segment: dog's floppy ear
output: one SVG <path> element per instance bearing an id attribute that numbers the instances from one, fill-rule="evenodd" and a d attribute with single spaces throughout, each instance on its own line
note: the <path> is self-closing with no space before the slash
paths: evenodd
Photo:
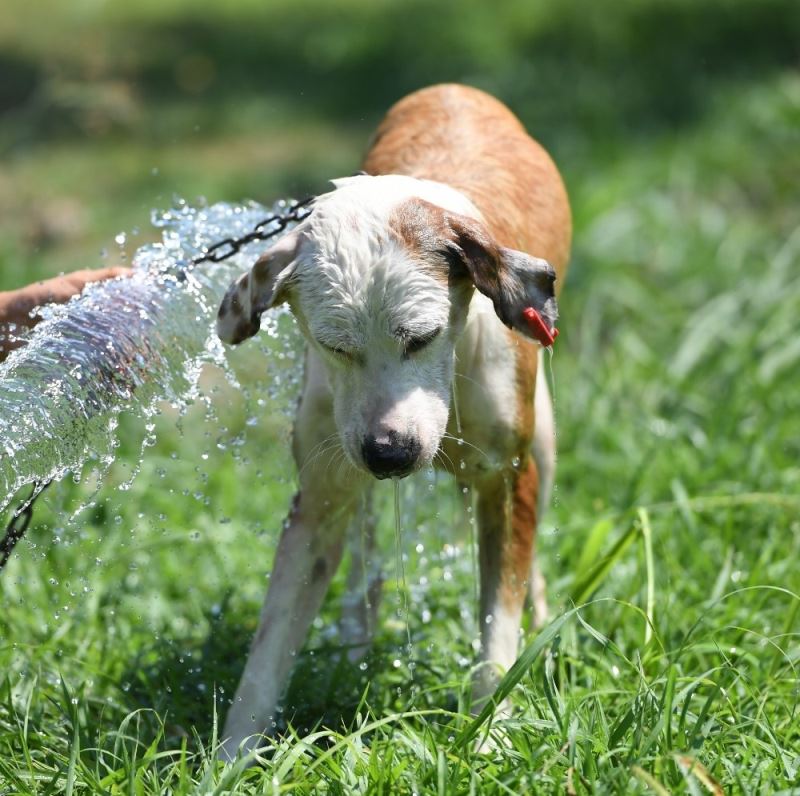
<path id="1" fill-rule="evenodd" d="M 261 313 L 282 301 L 281 290 L 290 274 L 300 248 L 300 235 L 296 230 L 287 234 L 258 259 L 251 270 L 232 283 L 222 301 L 218 313 L 216 328 L 218 336 L 225 342 L 236 345 L 259 332 Z"/>
<path id="2" fill-rule="evenodd" d="M 552 266 L 544 260 L 517 250 L 502 247 L 496 244 L 482 223 L 465 216 L 449 215 L 448 223 L 451 233 L 448 246 L 451 263 L 454 258 L 458 266 L 465 271 L 477 289 L 491 299 L 498 317 L 508 326 L 529 337 L 542 341 L 526 318 L 526 309 L 533 308 L 552 331 L 559 313 L 554 290 L 556 275 Z"/>

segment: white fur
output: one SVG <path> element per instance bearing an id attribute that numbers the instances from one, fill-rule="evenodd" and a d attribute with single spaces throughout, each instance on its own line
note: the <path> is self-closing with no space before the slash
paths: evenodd
<path id="1" fill-rule="evenodd" d="M 357 466 L 362 466 L 361 445 L 366 436 L 394 432 L 415 438 L 422 445 L 418 468 L 431 464 L 446 426 L 450 399 L 454 337 L 444 334 L 413 356 L 404 357 L 398 329 L 415 338 L 447 326 L 451 300 L 446 287 L 421 267 L 389 232 L 389 219 L 401 204 L 417 197 L 455 212 L 479 218 L 479 212 L 465 196 L 443 184 L 397 175 L 371 177 L 363 176 L 334 181 L 337 190 L 317 198 L 311 218 L 303 226 L 301 251 L 284 280 L 291 292 L 292 307 L 309 342 L 317 347 L 327 365 L 337 424 L 347 456 Z M 330 348 L 339 348 L 351 355 L 350 359 L 331 353 Z"/>
<path id="2" fill-rule="evenodd" d="M 509 344 L 505 329 L 495 314 L 491 300 L 477 292 L 472 297 L 466 324 L 456 346 L 455 382 L 461 427 L 459 431 L 455 413 L 451 416 L 448 428 L 449 438 L 443 443 L 443 450 L 450 459 L 457 474 L 473 479 L 484 473 L 501 469 L 509 465 L 516 426 L 517 399 L 515 386 L 516 351 Z"/>

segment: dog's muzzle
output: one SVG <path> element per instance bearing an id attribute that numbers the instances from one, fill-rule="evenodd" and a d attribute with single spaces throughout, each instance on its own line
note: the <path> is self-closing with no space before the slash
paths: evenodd
<path id="1" fill-rule="evenodd" d="M 377 436 L 369 435 L 362 441 L 361 452 L 364 463 L 369 470 L 376 478 L 381 479 L 392 477 L 403 477 L 409 475 L 414 469 L 421 452 L 421 445 L 417 439 L 400 435 L 396 432 L 392 431 L 385 435 Z"/>

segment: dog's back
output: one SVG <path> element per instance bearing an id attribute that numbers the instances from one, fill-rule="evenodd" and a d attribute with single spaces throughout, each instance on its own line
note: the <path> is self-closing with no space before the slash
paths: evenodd
<path id="1" fill-rule="evenodd" d="M 571 241 L 571 220 L 566 191 L 554 163 L 544 149 L 529 136 L 516 116 L 502 103 L 480 90 L 456 84 L 442 84 L 423 89 L 404 98 L 391 108 L 380 125 L 362 166 L 368 174 L 401 174 L 443 182 L 466 194 L 479 209 L 498 243 L 548 260 L 556 269 L 559 287 L 563 282 Z"/>

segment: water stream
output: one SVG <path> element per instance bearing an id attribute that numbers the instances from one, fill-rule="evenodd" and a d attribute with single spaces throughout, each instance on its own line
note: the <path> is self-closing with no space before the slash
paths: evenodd
<path id="1" fill-rule="evenodd" d="M 180 408 L 193 401 L 202 365 L 211 362 L 224 367 L 224 350 L 213 329 L 217 307 L 230 282 L 274 241 L 250 243 L 242 252 L 219 264 L 208 263 L 192 266 L 189 261 L 221 238 L 241 236 L 266 217 L 287 207 L 280 201 L 271 209 L 252 202 L 244 206 L 221 203 L 206 207 L 192 207 L 183 203 L 167 211 L 153 214 L 153 225 L 162 230 L 161 242 L 140 247 L 133 259 L 133 276 L 89 285 L 82 295 L 61 306 L 51 306 L 42 311 L 45 319 L 36 327 L 25 346 L 14 351 L 0 367 L 0 509 L 4 508 L 22 485 L 62 478 L 69 471 L 77 472 L 88 459 L 107 465 L 114 459 L 115 433 L 121 411 L 147 419 L 162 400 Z M 261 327 L 274 334 L 277 317 L 266 315 Z"/>

